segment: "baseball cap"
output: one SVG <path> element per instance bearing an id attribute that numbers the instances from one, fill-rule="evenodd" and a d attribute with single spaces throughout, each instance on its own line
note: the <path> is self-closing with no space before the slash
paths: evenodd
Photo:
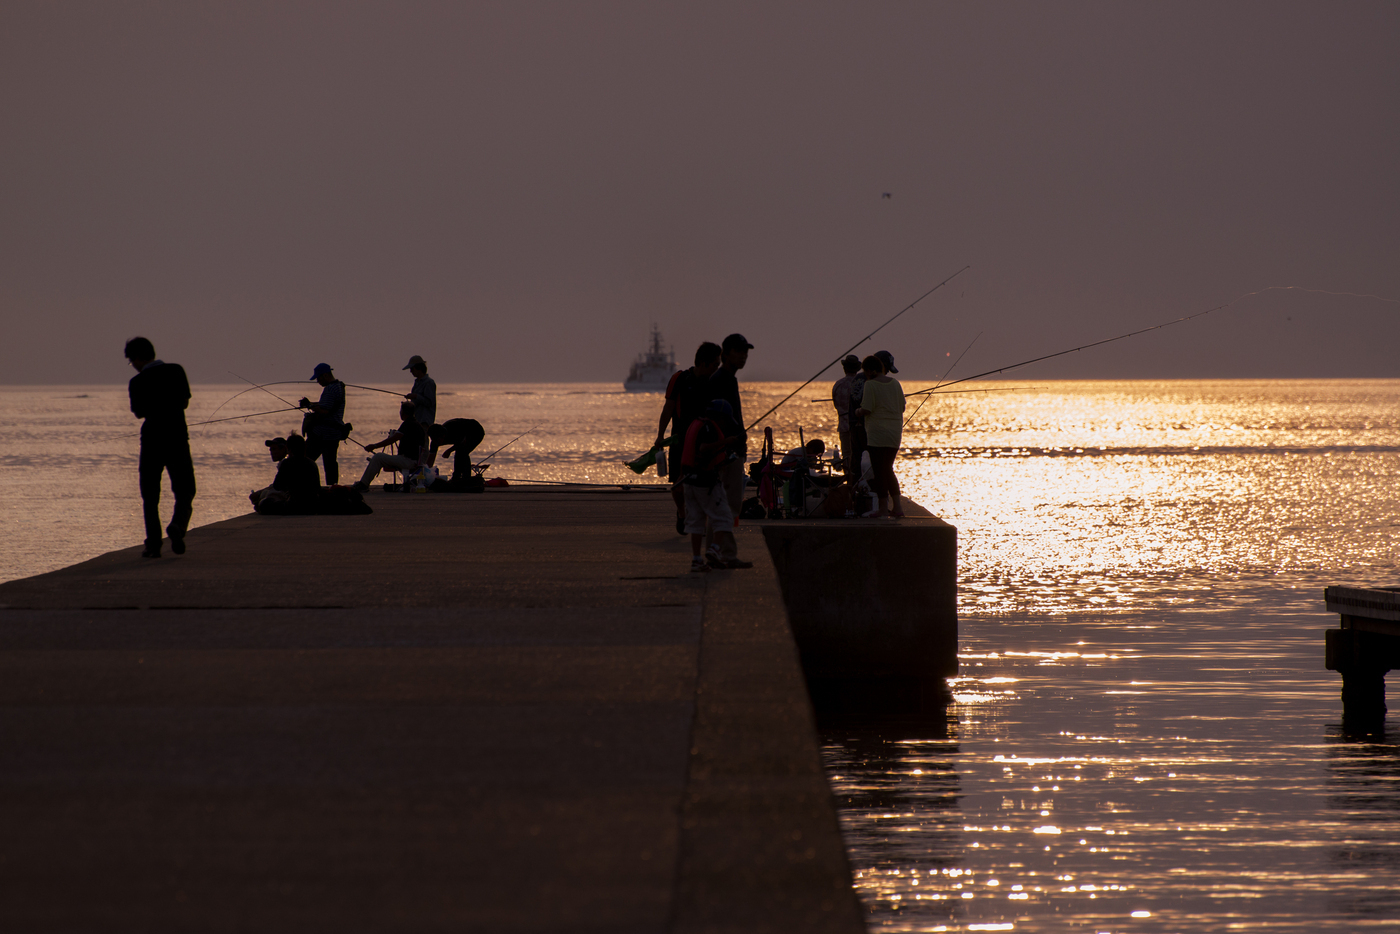
<path id="1" fill-rule="evenodd" d="M 749 343 L 743 335 L 738 333 L 733 333 L 724 338 L 722 345 L 722 349 L 726 351 L 741 349 L 746 350 L 755 348 L 753 344 Z"/>
<path id="2" fill-rule="evenodd" d="M 402 369 L 407 371 L 415 366 L 422 366 L 426 367 L 426 363 L 422 357 L 418 355 L 413 355 Z"/>
<path id="3" fill-rule="evenodd" d="M 706 411 L 723 415 L 732 418 L 733 416 L 733 409 L 731 405 L 727 400 L 721 399 L 712 399 L 707 406 Z"/>
<path id="4" fill-rule="evenodd" d="M 265 446 L 270 448 L 274 446 L 287 446 L 286 438 L 279 437 L 265 440 Z"/>
<path id="5" fill-rule="evenodd" d="M 898 369 L 894 366 L 894 359 L 891 353 L 887 351 L 882 350 L 877 352 L 873 355 L 880 359 L 890 373 L 899 373 Z"/>
<path id="6" fill-rule="evenodd" d="M 313 374 L 309 381 L 315 381 L 320 375 L 332 373 L 332 367 L 328 364 L 323 362 L 316 365 L 313 370 Z"/>

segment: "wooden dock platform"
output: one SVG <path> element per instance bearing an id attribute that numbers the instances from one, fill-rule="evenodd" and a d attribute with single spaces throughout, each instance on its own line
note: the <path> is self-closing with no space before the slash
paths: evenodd
<path id="1" fill-rule="evenodd" d="M 1400 668 L 1400 587 L 1364 588 L 1333 586 L 1325 589 L 1324 598 L 1328 612 L 1337 612 L 1340 617 L 1340 628 L 1325 632 L 1325 667 L 1340 672 L 1343 678 L 1342 693 L 1344 725 L 1367 729 L 1383 722 L 1387 709 L 1385 702 L 1385 676 L 1391 669 Z"/>
<path id="2" fill-rule="evenodd" d="M 0 914 L 10 931 L 131 931 L 856 932 L 863 928 L 774 567 L 754 526 L 738 533 L 753 570 L 688 575 L 688 542 L 670 529 L 670 499 L 660 493 L 518 488 L 477 495 L 370 495 L 372 517 L 242 517 L 191 531 L 187 555 L 143 562 L 136 546 L 46 575 L 0 585 L 0 823 Z"/>

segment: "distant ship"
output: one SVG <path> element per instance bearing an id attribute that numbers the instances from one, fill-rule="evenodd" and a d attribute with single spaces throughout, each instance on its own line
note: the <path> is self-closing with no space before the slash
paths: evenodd
<path id="1" fill-rule="evenodd" d="M 650 349 L 637 356 L 624 383 L 624 389 L 629 392 L 664 392 L 676 368 L 674 351 L 663 351 L 661 335 L 658 328 L 653 324 Z"/>

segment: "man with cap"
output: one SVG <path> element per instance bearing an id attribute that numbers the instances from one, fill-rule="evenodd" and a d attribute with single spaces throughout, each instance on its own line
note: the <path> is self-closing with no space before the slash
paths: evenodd
<path id="1" fill-rule="evenodd" d="M 414 404 L 414 420 L 427 427 L 435 424 L 436 406 L 436 383 L 428 374 L 425 360 L 420 355 L 413 355 L 403 369 L 409 370 L 415 379 L 411 390 L 403 397 Z"/>
<path id="2" fill-rule="evenodd" d="M 338 467 L 337 454 L 339 443 L 347 437 L 350 427 L 344 421 L 346 399 L 345 384 L 335 378 L 331 366 L 326 363 L 318 363 L 314 369 L 311 379 L 323 387 L 318 401 L 313 403 L 304 397 L 299 401 L 299 407 L 310 410 L 303 421 L 303 431 L 306 437 L 307 457 L 314 462 L 318 457 L 322 460 L 327 486 L 334 486 L 338 481 Z"/>
<path id="3" fill-rule="evenodd" d="M 749 351 L 754 347 L 742 334 L 732 333 L 721 342 L 720 368 L 711 375 L 709 382 L 709 395 L 712 400 L 723 400 L 728 403 L 737 432 L 731 444 L 736 456 L 721 467 L 720 477 L 732 515 L 739 516 L 745 487 L 747 447 L 746 432 L 736 373 L 746 365 Z M 711 566 L 727 566 L 737 560 L 737 545 L 733 536 L 710 543 L 706 557 Z"/>
<path id="4" fill-rule="evenodd" d="M 185 553 L 184 539 L 192 513 L 192 500 L 197 492 L 189 444 L 185 413 L 191 394 L 186 374 L 181 365 L 166 363 L 157 359 L 152 343 L 144 337 L 136 337 L 126 343 L 124 355 L 138 374 L 129 381 L 130 409 L 136 417 L 143 419 L 138 470 L 146 536 L 142 558 L 161 557 L 162 532 L 159 511 L 161 476 L 168 471 L 174 500 L 174 511 L 167 530 L 174 554 Z"/>
<path id="5" fill-rule="evenodd" d="M 838 414 L 838 432 L 840 447 L 843 457 L 843 470 L 848 476 L 853 470 L 851 455 L 853 444 L 851 425 L 851 394 L 855 376 L 861 369 L 861 359 L 853 354 L 848 354 L 841 362 L 845 375 L 834 383 L 832 389 L 832 402 Z"/>

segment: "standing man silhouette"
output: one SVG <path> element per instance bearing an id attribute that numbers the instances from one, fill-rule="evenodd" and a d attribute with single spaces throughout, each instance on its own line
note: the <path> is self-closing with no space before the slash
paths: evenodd
<path id="1" fill-rule="evenodd" d="M 146 536 L 142 558 L 160 558 L 162 542 L 159 505 L 162 474 L 168 472 L 175 503 L 171 521 L 167 529 L 174 554 L 186 553 L 184 538 L 189 525 L 196 486 L 184 412 L 192 395 L 183 367 L 157 360 L 152 343 L 144 337 L 134 337 L 126 343 L 124 354 L 137 373 L 129 382 L 130 407 L 134 415 L 143 420 L 138 470 Z"/>

